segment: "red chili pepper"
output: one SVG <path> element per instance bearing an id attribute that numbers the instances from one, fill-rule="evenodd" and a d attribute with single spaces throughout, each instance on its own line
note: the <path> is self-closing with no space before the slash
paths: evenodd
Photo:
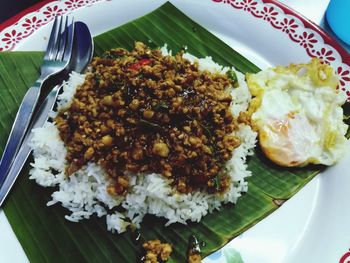
<path id="1" fill-rule="evenodd" d="M 150 64 L 153 61 L 149 59 L 142 59 L 137 62 L 131 65 L 129 68 L 134 70 L 138 70 L 141 66 Z"/>

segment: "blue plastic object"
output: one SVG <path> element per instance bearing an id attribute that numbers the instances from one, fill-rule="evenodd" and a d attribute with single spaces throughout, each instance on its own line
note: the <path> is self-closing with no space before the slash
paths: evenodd
<path id="1" fill-rule="evenodd" d="M 331 0 L 327 8 L 326 13 L 326 18 L 329 25 L 333 31 L 339 38 L 345 42 L 350 45 L 350 0 Z"/>

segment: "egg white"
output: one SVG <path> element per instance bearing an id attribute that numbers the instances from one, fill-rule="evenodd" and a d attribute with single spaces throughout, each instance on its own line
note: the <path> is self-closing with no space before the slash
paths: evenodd
<path id="1" fill-rule="evenodd" d="M 317 164 L 332 165 L 343 156 L 348 144 L 345 135 L 348 127 L 343 121 L 343 111 L 341 107 L 345 102 L 346 98 L 343 93 L 338 92 L 337 88 L 339 81 L 332 68 L 317 59 L 313 59 L 307 64 L 291 65 L 287 67 L 279 67 L 265 70 L 255 74 L 247 74 L 247 80 L 248 86 L 253 96 L 250 107 L 252 125 L 259 132 L 259 143 L 266 156 L 274 162 L 282 166 L 303 166 L 310 163 Z"/>

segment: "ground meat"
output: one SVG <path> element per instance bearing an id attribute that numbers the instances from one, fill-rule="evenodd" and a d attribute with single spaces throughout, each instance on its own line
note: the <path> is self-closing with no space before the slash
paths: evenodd
<path id="1" fill-rule="evenodd" d="M 152 240 L 148 241 L 143 244 L 143 247 L 145 251 L 145 255 L 143 261 L 145 263 L 153 263 L 164 262 L 168 260 L 169 259 L 172 252 L 172 248 L 170 244 L 166 243 L 161 243 L 160 240 L 156 239 L 157 240 Z"/>
<path id="2" fill-rule="evenodd" d="M 188 255 L 188 261 L 186 262 L 191 263 L 201 263 L 201 255 L 199 254 L 192 254 Z"/>
<path id="3" fill-rule="evenodd" d="M 187 253 L 187 263 L 200 263 L 201 261 L 201 250 L 200 245 L 195 235 L 191 235 L 189 239 L 189 241 Z"/>
<path id="4" fill-rule="evenodd" d="M 95 57 L 90 66 L 91 72 L 87 73 L 85 82 L 78 87 L 71 106 L 67 109 L 60 111 L 55 120 L 61 137 L 67 149 L 67 175 L 72 174 L 88 162 L 100 163 L 110 177 L 112 184 L 107 188 L 110 194 L 122 195 L 128 192 L 127 172 L 138 173 L 159 173 L 172 180 L 174 186 L 180 193 L 187 193 L 199 189 L 204 189 L 211 193 L 226 190 L 230 183 L 229 177 L 223 168 L 226 161 L 232 157 L 232 151 L 241 144 L 234 132 L 240 120 L 234 119 L 229 108 L 231 100 L 229 88 L 235 85 L 234 81 L 225 75 L 199 70 L 196 63 L 192 64 L 179 53 L 175 56 L 163 56 L 160 50 L 152 50 L 137 41 L 132 52 L 121 48 L 111 50 L 99 57 Z M 242 122 L 248 121 L 241 116 Z"/>

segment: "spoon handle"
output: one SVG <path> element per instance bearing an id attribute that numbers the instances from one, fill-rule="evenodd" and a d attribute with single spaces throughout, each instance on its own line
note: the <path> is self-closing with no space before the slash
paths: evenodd
<path id="1" fill-rule="evenodd" d="M 61 89 L 62 85 L 54 87 L 46 98 L 36 114 L 33 119 L 32 125 L 30 126 L 21 146 L 15 158 L 7 175 L 5 180 L 0 189 L 0 207 L 1 207 L 7 195 L 12 187 L 25 163 L 31 151 L 29 144 L 33 136 L 32 129 L 39 128 L 37 127 L 42 127 L 48 118 L 48 115 L 51 110 L 53 110 L 57 97 Z"/>

